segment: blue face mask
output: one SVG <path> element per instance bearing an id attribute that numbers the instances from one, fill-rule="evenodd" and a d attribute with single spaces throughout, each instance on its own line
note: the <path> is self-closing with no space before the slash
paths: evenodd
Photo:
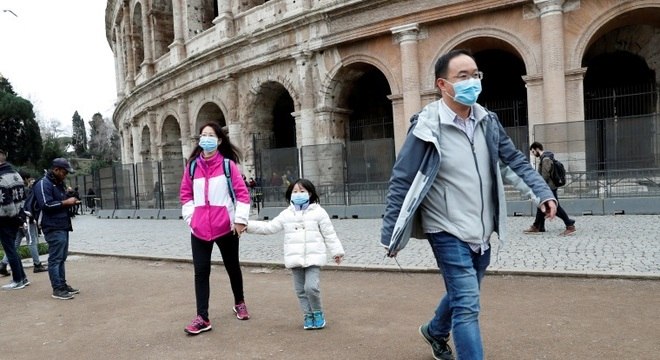
<path id="1" fill-rule="evenodd" d="M 467 106 L 471 106 L 475 104 L 479 95 L 482 90 L 481 84 L 481 80 L 479 79 L 470 78 L 470 79 L 465 80 L 452 84 L 454 89 L 455 94 L 452 98 L 459 103 Z"/>
<path id="2" fill-rule="evenodd" d="M 199 146 L 206 152 L 211 152 L 217 148 L 218 144 L 218 140 L 216 137 L 206 136 L 201 136 L 199 140 Z"/>
<path id="3" fill-rule="evenodd" d="M 302 205 L 308 202 L 309 202 L 309 193 L 303 192 L 299 193 L 292 193 L 291 196 L 291 203 L 295 205 Z"/>

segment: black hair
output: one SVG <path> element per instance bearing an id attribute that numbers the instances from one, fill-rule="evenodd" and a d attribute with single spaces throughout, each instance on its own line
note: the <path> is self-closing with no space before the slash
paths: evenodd
<path id="1" fill-rule="evenodd" d="M 443 55 L 438 59 L 435 65 L 435 81 L 439 78 L 446 78 L 447 76 L 448 67 L 449 63 L 452 59 L 461 55 L 466 55 L 470 57 L 474 60 L 474 58 L 472 54 L 469 50 L 465 49 L 454 49 Z"/>
<path id="2" fill-rule="evenodd" d="M 299 178 L 290 184 L 287 189 L 285 195 L 288 204 L 291 200 L 291 196 L 293 189 L 296 184 L 300 184 L 300 186 L 307 190 L 309 194 L 310 200 L 309 198 L 309 203 L 319 203 L 319 197 L 316 191 L 315 187 L 312 182 L 306 179 Z"/>
<path id="3" fill-rule="evenodd" d="M 543 151 L 543 145 L 541 143 L 534 141 L 530 146 L 530 151 L 533 150 L 537 149 Z"/>
<path id="4" fill-rule="evenodd" d="M 241 154 L 240 150 L 231 143 L 227 133 L 226 127 L 222 127 L 217 123 L 213 122 L 209 122 L 201 126 L 198 134 L 201 134 L 204 128 L 209 127 L 213 129 L 217 136 L 219 141 L 218 148 L 219 153 L 224 157 L 230 159 L 236 163 L 240 163 Z M 198 144 L 193 150 L 189 156 L 188 161 L 195 159 L 203 150 Z"/>

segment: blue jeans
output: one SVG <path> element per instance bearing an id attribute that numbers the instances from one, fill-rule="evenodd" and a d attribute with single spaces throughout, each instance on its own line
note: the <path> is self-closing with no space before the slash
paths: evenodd
<path id="1" fill-rule="evenodd" d="M 427 235 L 445 284 L 446 294 L 441 300 L 436 310 L 434 318 L 429 322 L 429 333 L 436 338 L 447 337 L 451 331 L 453 335 L 458 359 L 483 359 L 483 350 L 479 324 L 480 300 L 480 283 L 490 262 L 490 248 L 482 255 L 472 251 L 469 244 L 446 232 L 427 234 Z"/>
<path id="2" fill-rule="evenodd" d="M 19 282 L 26 278 L 26 275 L 23 269 L 22 263 L 15 244 L 16 235 L 19 228 L 18 226 L 0 226 L 0 242 L 8 259 L 9 266 L 11 267 L 12 280 L 15 282 Z"/>
<path id="3" fill-rule="evenodd" d="M 68 254 L 69 240 L 69 232 L 66 230 L 54 230 L 44 234 L 45 239 L 48 244 L 48 250 L 49 254 L 48 259 L 48 271 L 51 285 L 54 290 L 62 289 L 66 289 L 65 262 Z"/>
<path id="4" fill-rule="evenodd" d="M 28 223 L 28 229 L 20 228 L 17 233 L 15 241 L 15 246 L 17 250 L 21 243 L 23 237 L 26 237 L 26 241 L 29 247 L 31 255 L 33 260 L 33 264 L 38 265 L 40 264 L 40 261 L 38 248 L 38 244 L 37 223 Z M 9 262 L 6 254 L 0 262 L 3 264 L 8 264 Z"/>

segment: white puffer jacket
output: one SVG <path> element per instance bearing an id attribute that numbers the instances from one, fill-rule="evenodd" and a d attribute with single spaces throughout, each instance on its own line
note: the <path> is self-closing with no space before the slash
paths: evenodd
<path id="1" fill-rule="evenodd" d="M 249 220 L 247 228 L 248 233 L 268 235 L 284 230 L 285 234 L 284 245 L 284 260 L 286 268 L 317 266 L 325 265 L 327 260 L 326 247 L 331 257 L 344 256 L 344 250 L 326 211 L 319 204 L 310 204 L 307 209 L 296 211 L 293 205 L 284 210 L 280 214 L 270 221 L 263 221 Z"/>

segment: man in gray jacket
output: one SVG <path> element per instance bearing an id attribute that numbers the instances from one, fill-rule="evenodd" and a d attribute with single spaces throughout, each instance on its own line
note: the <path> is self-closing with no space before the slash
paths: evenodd
<path id="1" fill-rule="evenodd" d="M 411 237 L 428 239 L 444 281 L 447 293 L 440 302 L 432 319 L 420 327 L 420 333 L 430 345 L 435 359 L 454 359 L 448 342 L 452 332 L 459 359 L 483 359 L 483 351 L 478 318 L 480 310 L 480 282 L 490 261 L 490 236 L 495 231 L 502 242 L 505 238 L 506 208 L 503 181 L 511 184 L 529 196 L 550 219 L 555 217 L 556 201 L 547 185 L 521 152 L 517 150 L 495 115 L 476 103 L 483 76 L 470 53 L 464 50 L 454 50 L 438 58 L 435 68 L 435 83 L 442 94 L 442 99 L 426 106 L 411 119 L 411 126 L 392 170 L 381 236 L 381 244 L 388 249 L 388 256 L 395 257 Z"/>

